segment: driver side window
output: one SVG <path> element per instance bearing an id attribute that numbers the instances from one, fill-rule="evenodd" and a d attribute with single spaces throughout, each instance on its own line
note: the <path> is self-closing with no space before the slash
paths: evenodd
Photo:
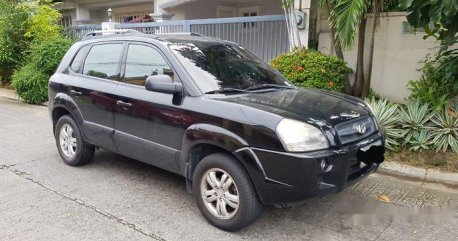
<path id="1" fill-rule="evenodd" d="M 171 68 L 157 50 L 151 47 L 143 45 L 134 44 L 130 44 L 128 48 L 125 71 L 124 77 L 123 81 L 130 84 L 139 85 L 144 86 L 146 78 L 152 75 L 169 75 L 173 80 L 173 72 Z"/>

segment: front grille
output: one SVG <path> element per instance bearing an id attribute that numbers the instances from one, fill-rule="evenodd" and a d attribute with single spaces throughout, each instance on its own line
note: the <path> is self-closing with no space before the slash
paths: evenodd
<path id="1" fill-rule="evenodd" d="M 339 124 L 335 127 L 339 137 L 342 144 L 345 144 L 357 141 L 365 138 L 372 134 L 376 131 L 376 127 L 374 122 L 371 117 L 363 117 L 351 121 Z"/>

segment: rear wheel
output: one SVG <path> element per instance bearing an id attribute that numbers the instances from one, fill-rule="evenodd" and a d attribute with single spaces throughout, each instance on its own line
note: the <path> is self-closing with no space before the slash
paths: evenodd
<path id="1" fill-rule="evenodd" d="M 73 119 L 73 118 L 67 115 L 63 115 L 58 121 L 56 125 L 55 137 L 58 150 L 61 157 L 66 164 L 73 166 L 77 166 L 82 165 L 88 163 L 92 160 L 95 150 L 94 146 L 91 145 L 84 142 L 80 130 L 78 126 Z"/>
<path id="2" fill-rule="evenodd" d="M 241 165 L 232 157 L 223 153 L 217 153 L 205 157 L 197 166 L 193 176 L 193 188 L 196 201 L 199 208 L 206 219 L 213 225 L 221 229 L 228 231 L 235 231 L 246 227 L 256 220 L 262 214 L 262 206 L 257 197 L 253 186 L 247 174 Z"/>

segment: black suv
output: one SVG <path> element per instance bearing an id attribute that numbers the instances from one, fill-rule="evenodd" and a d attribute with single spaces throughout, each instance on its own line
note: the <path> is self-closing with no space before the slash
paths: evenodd
<path id="1" fill-rule="evenodd" d="M 192 34 L 148 35 L 127 31 L 118 34 L 89 34 L 71 47 L 49 82 L 49 106 L 58 150 L 65 164 L 76 166 L 90 162 L 97 146 L 184 176 L 188 190 L 194 194 L 197 205 L 207 220 L 218 228 L 231 231 L 246 227 L 260 216 L 264 205 L 281 206 L 297 202 L 313 196 L 339 192 L 350 184 L 375 171 L 384 158 L 384 137 L 368 107 L 359 99 L 337 93 L 297 88 L 275 70 L 242 47 L 234 43 Z"/>

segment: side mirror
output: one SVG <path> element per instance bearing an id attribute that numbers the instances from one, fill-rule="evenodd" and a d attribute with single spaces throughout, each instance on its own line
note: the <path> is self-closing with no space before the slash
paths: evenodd
<path id="1" fill-rule="evenodd" d="M 173 81 L 170 76 L 166 75 L 152 75 L 147 78 L 145 84 L 145 88 L 146 90 L 156 92 L 170 94 L 174 94 L 181 93 L 183 89 L 183 87 L 181 83 L 173 82 Z"/>

